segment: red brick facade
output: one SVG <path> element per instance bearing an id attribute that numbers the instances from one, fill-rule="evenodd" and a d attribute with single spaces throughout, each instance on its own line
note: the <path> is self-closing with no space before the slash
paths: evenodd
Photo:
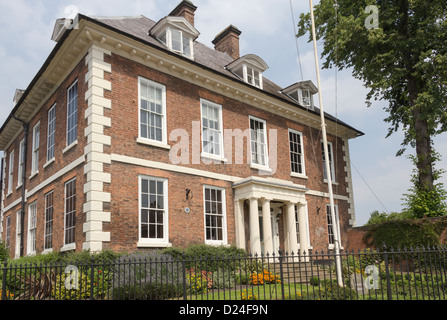
<path id="1" fill-rule="evenodd" d="M 31 163 L 31 148 L 28 148 L 26 191 L 32 195 L 26 198 L 24 240 L 26 254 L 28 215 L 28 205 L 37 200 L 36 254 L 44 252 L 45 216 L 45 194 L 54 190 L 53 251 L 64 249 L 64 220 L 65 204 L 64 183 L 76 176 L 76 246 L 70 250 L 82 250 L 87 242 L 100 243 L 102 249 L 131 251 L 147 248 L 139 245 L 139 176 L 147 176 L 167 179 L 169 245 L 181 247 L 205 242 L 204 186 L 223 188 L 225 196 L 226 244 L 237 244 L 239 238 L 234 183 L 240 179 L 257 177 L 268 183 L 285 183 L 281 188 L 304 188 L 302 194 L 306 208 L 309 245 L 306 249 L 328 250 L 328 222 L 325 208 L 329 203 L 327 186 L 323 178 L 323 160 L 321 148 L 321 133 L 317 126 L 308 124 L 266 109 L 211 88 L 196 81 L 187 81 L 168 68 L 158 70 L 149 63 L 145 64 L 122 53 L 110 45 L 105 47 L 102 64 L 91 66 L 84 55 L 68 75 L 34 115 L 29 123 L 28 146 L 32 141 L 32 127 L 40 120 L 39 173 L 28 180 Z M 276 167 L 271 176 L 265 176 L 247 164 L 249 141 L 244 141 L 243 150 L 233 147 L 231 154 L 225 154 L 229 161 L 215 164 L 194 164 L 194 126 L 198 124 L 200 134 L 201 98 L 221 105 L 223 129 L 249 130 L 249 115 L 266 120 L 267 132 L 276 131 L 276 141 L 268 141 L 269 147 L 276 146 Z M 166 86 L 166 126 L 169 149 L 139 143 L 139 76 Z M 337 137 L 330 133 L 328 139 L 332 143 L 336 167 L 334 190 L 339 213 L 342 245 L 353 219 L 352 196 L 349 171 L 348 137 Z M 14 180 L 12 194 L 5 195 L 2 208 L 2 241 L 8 241 L 11 256 L 16 255 L 16 213 L 21 207 L 21 189 Z M 67 88 L 78 80 L 78 101 L 77 144 L 66 152 L 67 98 Z M 98 127 L 96 120 L 88 116 L 91 112 L 87 98 L 97 95 L 87 78 L 104 66 L 103 80 L 111 87 L 100 92 L 100 98 L 111 102 L 112 106 L 94 110 L 105 122 Z M 306 178 L 291 176 L 288 129 L 302 132 Z M 171 164 L 170 153 L 179 141 L 170 141 L 170 133 L 177 129 L 185 130 L 190 138 L 188 164 Z M 46 151 L 48 110 L 56 103 L 56 138 L 54 163 L 46 164 Z M 19 144 L 24 135 L 22 130 L 5 149 L 4 187 L 8 185 L 9 153 L 15 151 L 14 179 L 17 179 L 18 156 Z M 287 251 L 286 215 L 284 209 L 278 217 L 279 248 Z M 243 201 L 243 219 L 246 242 L 238 245 L 250 249 L 250 212 L 248 201 Z M 98 136 L 91 134 L 92 130 L 111 140 L 102 144 L 95 142 Z M 244 164 L 236 164 L 235 151 L 243 153 Z M 110 213 L 110 219 L 94 220 L 93 215 Z M 103 181 L 92 178 L 91 171 L 107 176 Z M 99 162 L 91 161 L 95 154 L 104 155 L 106 160 Z M 111 197 L 97 201 L 96 190 Z M 87 45 L 85 50 L 94 56 L 99 52 Z M 6 222 L 9 215 L 11 223 L 8 230 Z M 102 208 L 90 207 L 99 204 Z"/>

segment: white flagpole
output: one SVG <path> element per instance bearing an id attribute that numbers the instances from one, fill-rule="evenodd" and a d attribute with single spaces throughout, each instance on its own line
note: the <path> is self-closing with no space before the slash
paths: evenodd
<path id="1" fill-rule="evenodd" d="M 334 200 L 332 184 L 331 168 L 330 167 L 328 147 L 326 127 L 323 104 L 321 85 L 320 72 L 319 67 L 316 36 L 314 15 L 313 6 L 312 0 L 309 0 L 310 6 L 310 10 L 312 26 L 312 33 L 316 68 L 317 78 L 317 82 L 319 97 L 320 108 L 321 124 L 322 133 L 325 159 L 325 163 L 327 175 L 328 188 L 330 199 L 330 204 L 331 218 L 333 227 L 334 245 L 335 257 L 336 261 L 336 265 L 338 284 L 343 287 L 340 257 L 340 247 L 338 229 L 338 221 L 336 220 Z"/>

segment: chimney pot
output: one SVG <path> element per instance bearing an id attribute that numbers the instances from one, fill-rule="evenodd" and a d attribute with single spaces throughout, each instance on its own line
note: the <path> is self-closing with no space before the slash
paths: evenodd
<path id="1" fill-rule="evenodd" d="M 184 17 L 192 26 L 194 26 L 194 22 L 195 12 L 197 8 L 192 2 L 187 0 L 183 0 L 169 15 L 170 16 Z"/>
<path id="2" fill-rule="evenodd" d="M 240 56 L 239 41 L 239 37 L 242 32 L 236 27 L 231 25 L 225 29 L 215 37 L 215 39 L 211 42 L 215 45 L 215 50 L 229 54 L 234 60 L 238 59 Z"/>

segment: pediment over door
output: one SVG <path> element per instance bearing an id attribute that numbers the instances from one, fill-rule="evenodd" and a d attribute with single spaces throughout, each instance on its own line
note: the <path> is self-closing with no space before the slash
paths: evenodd
<path id="1" fill-rule="evenodd" d="M 253 198 L 264 198 L 273 201 L 296 203 L 306 203 L 305 195 L 309 189 L 301 185 L 298 185 L 291 182 L 271 178 L 249 177 L 236 182 L 232 185 L 235 191 L 235 200 L 241 200 Z"/>

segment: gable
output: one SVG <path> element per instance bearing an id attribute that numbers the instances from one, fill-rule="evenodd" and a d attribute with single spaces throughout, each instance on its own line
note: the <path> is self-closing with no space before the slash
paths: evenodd
<path id="1" fill-rule="evenodd" d="M 190 36 L 194 40 L 196 40 L 200 34 L 198 30 L 193 27 L 185 18 L 181 17 L 175 17 L 169 16 L 160 20 L 154 27 L 149 30 L 149 35 L 156 37 L 158 37 L 167 27 L 171 27 L 175 29 L 179 30 Z"/>

